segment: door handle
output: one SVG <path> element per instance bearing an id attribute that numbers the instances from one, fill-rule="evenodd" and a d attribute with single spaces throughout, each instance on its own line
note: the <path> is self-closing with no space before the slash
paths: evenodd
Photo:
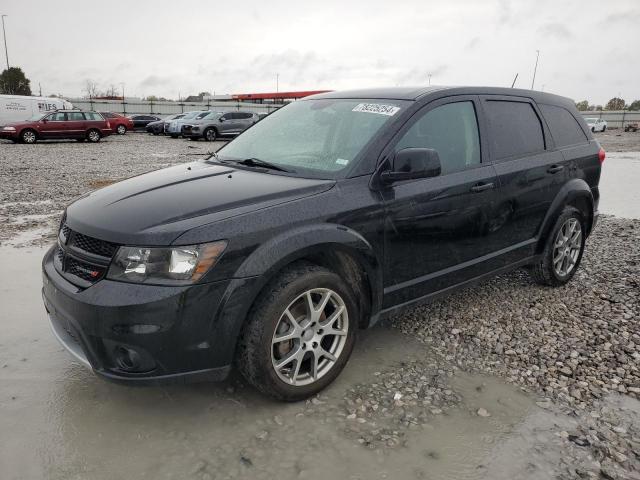
<path id="1" fill-rule="evenodd" d="M 554 174 L 559 172 L 563 170 L 564 168 L 564 166 L 560 165 L 553 165 L 547 169 L 547 172 L 551 174 Z"/>
<path id="2" fill-rule="evenodd" d="M 494 187 L 494 183 L 490 182 L 492 183 L 481 183 L 474 186 L 471 189 L 472 192 L 476 193 L 495 188 Z"/>

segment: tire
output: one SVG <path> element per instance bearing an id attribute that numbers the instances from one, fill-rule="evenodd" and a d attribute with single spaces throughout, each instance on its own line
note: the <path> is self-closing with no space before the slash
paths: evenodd
<path id="1" fill-rule="evenodd" d="M 180 136 L 178 135 L 171 134 L 170 137 L 174 139 L 178 138 Z"/>
<path id="2" fill-rule="evenodd" d="M 20 140 L 22 143 L 29 144 L 33 144 L 37 142 L 37 135 L 35 131 L 31 129 L 24 129 L 20 134 Z"/>
<path id="3" fill-rule="evenodd" d="M 203 133 L 203 138 L 207 141 L 212 142 L 210 141 L 215 141 L 217 137 L 217 131 L 213 128 L 207 128 Z"/>
<path id="4" fill-rule="evenodd" d="M 606 124 L 605 126 L 603 126 L 602 132 L 605 132 L 607 128 Z"/>
<path id="5" fill-rule="evenodd" d="M 580 264 L 584 251 L 586 236 L 586 225 L 583 214 L 577 209 L 573 207 L 566 207 L 556 221 L 546 241 L 541 260 L 528 268 L 533 280 L 540 284 L 555 287 L 564 285 L 572 279 Z M 579 232 L 579 238 L 575 235 Z M 579 231 L 574 229 L 579 227 Z"/>
<path id="6" fill-rule="evenodd" d="M 353 349 L 358 321 L 357 304 L 350 289 L 338 275 L 321 267 L 305 263 L 296 263 L 285 269 L 259 296 L 250 311 L 240 337 L 236 358 L 239 369 L 248 382 L 265 394 L 279 400 L 296 401 L 307 398 L 321 391 L 335 379 L 344 367 Z M 315 313 L 311 315 L 307 298 L 312 298 L 313 307 L 318 307 L 326 297 L 326 306 L 315 309 Z M 284 339 L 274 342 L 277 331 Z"/>
<path id="7" fill-rule="evenodd" d="M 592 127 L 591 130 L 594 134 L 595 132 L 595 127 Z"/>
<path id="8" fill-rule="evenodd" d="M 127 131 L 127 129 L 125 125 L 124 125 L 121 124 L 116 127 L 116 133 L 119 135 L 124 135 Z"/>
<path id="9" fill-rule="evenodd" d="M 86 138 L 89 142 L 94 143 L 96 143 L 100 141 L 101 137 L 101 133 L 96 129 L 89 129 L 86 134 Z"/>

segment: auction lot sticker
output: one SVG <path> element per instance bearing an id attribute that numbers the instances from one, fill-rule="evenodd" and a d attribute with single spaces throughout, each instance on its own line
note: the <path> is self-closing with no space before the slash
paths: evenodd
<path id="1" fill-rule="evenodd" d="M 354 107 L 352 111 L 357 112 L 361 112 L 379 114 L 388 116 L 392 116 L 396 114 L 400 109 L 400 107 L 390 105 L 378 104 L 362 103 Z"/>

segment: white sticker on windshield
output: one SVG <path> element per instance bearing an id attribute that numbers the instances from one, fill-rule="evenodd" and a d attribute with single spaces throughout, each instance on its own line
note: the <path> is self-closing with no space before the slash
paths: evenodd
<path id="1" fill-rule="evenodd" d="M 391 105 L 377 104 L 362 103 L 354 107 L 352 111 L 357 112 L 361 112 L 379 114 L 383 115 L 392 116 L 396 114 L 401 108 L 396 106 Z"/>
<path id="2" fill-rule="evenodd" d="M 349 162 L 349 160 L 340 158 L 338 158 L 335 163 L 341 165 L 347 165 Z"/>

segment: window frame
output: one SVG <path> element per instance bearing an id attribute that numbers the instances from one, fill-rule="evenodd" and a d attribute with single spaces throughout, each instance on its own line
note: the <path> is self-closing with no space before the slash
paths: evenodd
<path id="1" fill-rule="evenodd" d="M 491 142 L 487 142 L 489 163 L 496 164 L 503 163 L 519 159 L 543 154 L 556 149 L 555 144 L 549 130 L 543 115 L 534 100 L 528 97 L 505 95 L 494 95 L 486 94 L 480 96 L 481 106 L 483 113 L 484 122 L 486 123 L 487 133 L 489 136 L 491 129 L 491 121 L 486 106 L 487 102 L 494 101 L 498 101 L 520 103 L 526 103 L 530 105 L 538 119 L 542 131 L 543 139 L 543 149 L 523 154 L 518 154 L 498 159 L 495 157 L 495 153 L 491 147 Z"/>
<path id="2" fill-rule="evenodd" d="M 477 168 L 485 167 L 489 163 L 489 159 L 486 141 L 487 136 L 486 127 L 483 120 L 483 113 L 480 108 L 480 98 L 476 95 L 451 95 L 434 99 L 420 107 L 415 111 L 395 133 L 392 138 L 382 152 L 379 158 L 378 167 L 387 160 L 390 162 L 395 154 L 395 147 L 409 130 L 425 115 L 431 111 L 439 107 L 454 103 L 470 102 L 474 108 L 478 132 L 480 155 L 480 162 L 462 169 L 442 174 L 438 177 L 444 177 L 450 175 L 454 175 Z M 426 179 L 418 179 L 406 182 L 421 181 Z"/>

